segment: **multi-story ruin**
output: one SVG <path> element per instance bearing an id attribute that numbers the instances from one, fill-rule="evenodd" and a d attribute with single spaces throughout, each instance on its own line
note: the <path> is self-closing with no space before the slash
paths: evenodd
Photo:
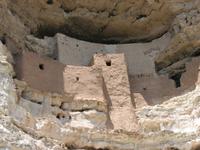
<path id="1" fill-rule="evenodd" d="M 200 133 L 200 91 L 199 76 L 200 54 L 200 0 L 70 0 L 0 0 L 0 149 L 11 150 L 200 150 Z"/>
<path id="2" fill-rule="evenodd" d="M 64 119 L 59 115 L 62 114 L 68 123 L 73 122 L 75 118 L 70 116 L 69 111 L 96 110 L 96 116 L 99 120 L 93 124 L 92 128 L 104 128 L 136 132 L 140 128 L 137 122 L 137 118 L 134 110 L 144 106 L 160 104 L 168 98 L 179 95 L 186 90 L 191 90 L 198 81 L 199 59 L 196 58 L 186 65 L 186 72 L 183 73 L 179 81 L 179 86 L 178 88 L 175 81 L 166 76 L 156 74 L 154 65 L 151 59 L 154 56 L 144 55 L 135 55 L 131 52 L 137 53 L 137 51 L 128 51 L 129 45 L 117 46 L 113 45 L 91 44 L 86 42 L 80 41 L 58 34 L 55 39 L 57 39 L 57 47 L 53 53 L 54 54 L 53 58 L 44 57 L 32 52 L 25 52 L 15 57 L 15 68 L 17 75 L 17 79 L 27 82 L 28 88 L 22 91 L 22 98 L 21 105 L 30 110 L 35 106 L 34 111 L 41 107 L 44 109 L 52 110 L 53 115 L 59 119 Z M 42 96 L 42 92 L 49 93 L 50 98 L 37 98 Z M 148 69 L 140 68 L 138 67 L 147 65 Z M 46 110 L 41 111 L 41 113 L 37 113 L 40 117 Z M 45 99 L 48 99 L 49 102 L 45 102 Z M 46 107 L 42 107 L 42 105 L 47 105 Z M 141 62 L 141 59 L 146 62 Z M 148 48 L 152 46 L 149 44 Z M 59 96 L 61 98 L 54 98 Z M 123 117 L 123 123 L 121 120 Z M 133 57 L 128 57 L 130 55 Z"/>

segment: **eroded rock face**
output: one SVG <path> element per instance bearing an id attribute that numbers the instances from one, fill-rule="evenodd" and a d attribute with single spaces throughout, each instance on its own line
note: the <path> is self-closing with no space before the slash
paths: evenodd
<path id="1" fill-rule="evenodd" d="M 199 55 L 199 49 L 200 45 L 199 38 L 200 33 L 199 32 L 200 27 L 200 23 L 199 23 L 196 25 L 189 26 L 184 28 L 184 30 L 177 34 L 173 37 L 169 46 L 165 49 L 163 53 L 160 54 L 156 60 L 157 69 L 160 70 L 169 66 L 172 65 L 172 64 L 184 59 L 185 58 Z"/>
<path id="2" fill-rule="evenodd" d="M 31 32 L 37 32 L 38 36 L 52 35 L 58 32 L 62 32 L 85 40 L 101 42 L 119 42 L 144 41 L 149 41 L 162 35 L 168 31 L 173 20 L 176 15 L 182 12 L 189 11 L 197 6 L 197 0 L 169 1 L 171 0 L 139 0 L 141 1 L 131 0 L 122 1 L 114 0 L 74 0 L 76 1 L 69 0 L 65 1 L 59 0 L 53 0 L 51 4 L 44 0 L 26 1 L 15 0 L 15 2 L 10 0 L 8 1 L 2 1 L 2 8 L 5 10 L 4 17 L 6 13 L 8 17 L 4 25 L 12 24 L 14 21 L 16 27 L 12 26 L 16 31 L 15 37 L 18 34 L 28 34 Z M 1 32 L 2 34 L 9 29 L 5 27 Z"/>
<path id="3" fill-rule="evenodd" d="M 164 51 L 160 53 L 156 59 L 155 58 L 155 63 L 157 67 L 157 71 L 164 72 L 170 72 L 170 69 L 173 70 L 172 67 L 179 68 L 179 69 L 183 66 L 180 66 L 186 62 L 188 57 L 200 56 L 199 55 L 199 37 L 200 17 L 200 6 L 199 2 L 196 2 L 196 8 L 194 8 L 187 12 L 177 15 L 175 19 L 172 24 L 170 32 L 172 33 L 172 37 L 171 41 Z"/>

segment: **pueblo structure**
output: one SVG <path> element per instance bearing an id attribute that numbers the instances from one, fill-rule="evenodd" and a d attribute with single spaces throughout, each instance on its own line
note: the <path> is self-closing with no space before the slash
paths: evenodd
<path id="1" fill-rule="evenodd" d="M 153 105 L 161 103 L 163 99 L 175 96 L 180 94 L 184 91 L 194 88 L 198 81 L 199 58 L 193 58 L 190 62 L 186 63 L 186 72 L 183 73 L 179 79 L 175 80 L 169 78 L 169 76 L 163 75 L 158 75 L 155 70 L 155 66 L 153 62 L 154 55 L 148 52 L 156 46 L 159 51 L 157 41 L 145 45 L 135 44 L 113 45 L 97 44 L 81 41 L 65 36 L 61 34 L 57 34 L 54 39 L 57 44 L 57 46 L 52 53 L 53 59 L 31 52 L 25 52 L 15 57 L 16 61 L 15 69 L 17 73 L 17 78 L 21 80 L 26 81 L 29 86 L 35 89 L 47 92 L 52 92 L 67 95 L 73 95 L 76 97 L 82 97 L 82 99 L 95 100 L 93 99 L 104 101 L 106 92 L 103 91 L 103 87 L 116 86 L 111 84 L 115 84 L 120 74 L 122 79 L 127 78 L 122 89 L 126 87 L 130 100 L 135 108 L 135 101 L 145 101 L 146 104 Z M 165 43 L 168 39 L 167 35 L 162 37 L 159 42 L 163 42 Z M 111 81 L 111 77 L 116 76 L 116 81 Z M 132 52 L 131 46 L 137 46 Z M 103 72 L 108 68 L 106 73 Z M 109 77 L 109 81 L 105 79 Z M 112 68 L 117 69 L 112 71 Z M 119 69 L 123 72 L 118 72 Z M 118 75 L 115 75 L 116 71 Z M 111 82 L 110 84 L 106 82 Z"/>
<path id="2" fill-rule="evenodd" d="M 133 51 L 129 50 L 130 44 L 121 46 L 113 45 L 94 44 L 73 39 L 60 34 L 56 34 L 55 38 L 57 45 L 53 53 L 53 57 L 54 59 L 39 55 L 33 52 L 24 52 L 15 57 L 15 67 L 17 78 L 18 79 L 25 82 L 29 88 L 21 92 L 23 99 L 20 104 L 29 110 L 31 110 L 34 104 L 26 104 L 28 99 L 39 104 L 48 105 L 43 108 L 51 110 L 49 107 L 53 107 L 53 114 L 60 120 L 64 119 L 68 124 L 74 121 L 69 112 L 72 111 L 95 110 L 97 114 L 96 113 L 97 122 L 93 121 L 92 128 L 103 128 L 133 132 L 137 132 L 139 129 L 138 121 L 135 113 L 135 109 L 150 105 L 160 104 L 168 98 L 180 95 L 184 91 L 194 89 L 199 80 L 199 58 L 193 58 L 192 61 L 186 64 L 186 70 L 179 79 L 173 80 L 166 76 L 156 74 L 154 65 L 152 59 L 153 55 L 145 54 L 145 47 L 138 45 L 138 50 Z M 33 97 L 38 94 L 37 91 L 47 93 L 51 93 L 51 99 L 47 98 L 41 99 Z M 41 115 L 48 110 L 40 110 L 41 113 L 35 112 L 33 114 Z M 147 47 L 153 47 L 155 43 L 153 42 L 146 46 Z M 54 98 L 54 94 L 60 95 L 60 99 Z M 149 69 L 144 69 L 145 67 L 140 68 L 140 66 L 145 66 Z M 159 39 L 165 41 L 167 37 Z M 144 53 L 139 53 L 144 49 Z M 141 59 L 145 61 L 147 62 L 141 62 Z M 37 111 L 36 107 L 33 111 Z M 123 117 L 123 123 L 121 120 Z M 138 55 L 133 54 L 138 53 Z"/>
<path id="3" fill-rule="evenodd" d="M 0 149 L 11 150 L 200 150 L 200 75 L 200 0 L 194 0 L 14 0 L 0 0 L 0 7 L 0 136 Z"/>

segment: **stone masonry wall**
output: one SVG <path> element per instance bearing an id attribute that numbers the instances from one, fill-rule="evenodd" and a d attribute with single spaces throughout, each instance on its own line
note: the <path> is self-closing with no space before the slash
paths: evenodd
<path id="1" fill-rule="evenodd" d="M 18 79 L 26 81 L 28 85 L 29 85 L 33 88 L 43 91 L 48 91 L 52 92 L 63 93 L 63 73 L 65 65 L 58 62 L 45 57 L 40 57 L 36 54 L 31 52 L 26 52 L 16 57 L 16 63 L 15 68 L 17 76 Z"/>
<path id="2" fill-rule="evenodd" d="M 125 60 L 124 54 L 106 54 L 108 55 L 101 54 L 97 54 L 95 55 L 94 56 L 94 66 L 102 70 L 102 74 L 104 81 L 105 85 L 105 89 L 108 95 L 107 99 L 109 103 L 109 111 L 110 119 L 113 125 L 114 130 L 115 129 L 119 129 L 129 131 L 137 131 L 138 129 L 136 116 L 134 110 L 133 101 L 132 101 L 130 89 L 128 76 L 126 63 Z"/>

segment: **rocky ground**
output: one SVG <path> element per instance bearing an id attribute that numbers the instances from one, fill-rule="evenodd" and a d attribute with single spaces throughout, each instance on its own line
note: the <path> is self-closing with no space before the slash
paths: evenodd
<path id="1" fill-rule="evenodd" d="M 28 112 L 19 102 L 21 96 L 20 89 L 27 87 L 22 83 L 14 80 L 15 76 L 12 65 L 14 64 L 13 56 L 24 51 L 30 51 L 37 48 L 45 55 L 51 57 L 55 43 L 52 42 L 50 37 L 59 32 L 87 41 L 103 43 L 115 43 L 117 44 L 138 42 L 142 43 L 151 41 L 160 37 L 166 33 L 169 33 L 171 39 L 169 45 L 155 57 L 156 71 L 160 74 L 164 74 L 170 77 L 185 71 L 185 63 L 193 57 L 199 57 L 200 47 L 200 0 L 194 0 L 95 0 L 5 0 L 1 0 L 0 5 L 0 112 L 0 149 L 19 150 L 41 150 L 87 149 L 90 150 L 94 149 L 145 150 L 196 150 L 200 149 L 199 138 L 199 132 L 200 122 L 199 118 L 200 112 L 199 108 L 200 104 L 200 88 L 198 84 L 195 89 L 191 91 L 170 99 L 161 104 L 139 108 L 135 110 L 139 126 L 139 132 L 115 131 L 108 129 L 97 129 L 92 127 L 102 121 L 106 114 L 97 111 L 73 112 L 69 115 L 76 117 L 74 123 L 68 124 L 59 123 L 52 117 L 42 115 L 35 117 L 34 112 Z M 38 100 L 41 93 L 37 91 L 30 96 Z M 47 93 L 46 97 L 60 99 L 59 95 L 49 96 Z M 87 123 L 87 117 L 94 119 L 92 123 Z M 44 36 L 49 36 L 43 40 Z M 29 97 L 23 97 L 25 100 Z M 44 114 L 49 112 L 41 112 Z"/>

